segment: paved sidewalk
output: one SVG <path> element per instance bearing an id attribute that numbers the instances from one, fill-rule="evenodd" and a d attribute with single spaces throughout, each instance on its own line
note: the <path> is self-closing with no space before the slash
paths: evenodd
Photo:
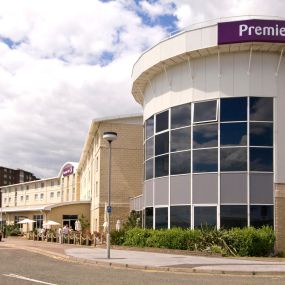
<path id="1" fill-rule="evenodd" d="M 107 253 L 105 248 L 99 248 L 62 244 L 39 241 L 33 241 L 20 238 L 9 238 L 0 243 L 0 247 L 15 247 L 46 255 L 71 261 L 82 262 L 108 266 L 134 268 L 139 269 L 167 271 L 197 272 L 202 273 L 231 274 L 248 274 L 253 275 L 257 274 L 264 275 L 285 275 L 285 261 L 271 261 L 217 257 L 209 257 L 193 255 L 186 255 L 159 253 L 145 251 L 125 250 L 111 249 L 111 260 L 106 259 Z"/>

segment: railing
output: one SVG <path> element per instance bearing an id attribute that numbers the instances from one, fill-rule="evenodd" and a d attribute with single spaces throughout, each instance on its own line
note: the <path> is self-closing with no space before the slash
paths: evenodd
<path id="1" fill-rule="evenodd" d="M 29 239 L 31 239 L 35 241 L 39 241 L 52 242 L 63 244 L 70 244 L 79 245 L 94 246 L 101 244 L 105 244 L 106 240 L 105 234 L 90 234 L 84 235 L 78 232 L 71 233 L 67 234 L 63 234 L 45 233 L 47 234 L 39 233 L 34 233 L 34 232 L 26 236 Z"/>

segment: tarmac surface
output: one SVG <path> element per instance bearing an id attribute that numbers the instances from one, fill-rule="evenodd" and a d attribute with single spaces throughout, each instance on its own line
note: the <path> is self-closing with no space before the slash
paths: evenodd
<path id="1" fill-rule="evenodd" d="M 107 252 L 105 248 L 99 247 L 61 244 L 42 241 L 34 241 L 19 237 L 15 238 L 9 237 L 0 243 L 0 247 L 15 248 L 22 249 L 56 258 L 74 262 L 94 264 L 102 266 L 139 269 L 146 270 L 169 271 L 181 272 L 221 274 L 258 275 L 285 275 L 285 259 L 275 258 L 255 258 L 232 258 L 212 256 L 203 256 L 187 254 L 176 254 L 172 254 L 167 250 L 168 253 L 156 252 L 150 252 L 148 248 L 146 251 L 131 249 L 111 249 L 111 258 L 107 260 Z"/>

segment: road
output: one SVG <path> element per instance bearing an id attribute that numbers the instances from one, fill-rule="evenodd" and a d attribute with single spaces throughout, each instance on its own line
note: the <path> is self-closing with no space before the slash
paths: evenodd
<path id="1" fill-rule="evenodd" d="M 201 285 L 216 284 L 234 285 L 239 284 L 275 284 L 273 285 L 285 284 L 285 276 L 264 277 L 258 276 L 237 276 L 223 275 L 193 274 L 162 272 L 134 270 L 130 269 L 117 269 L 64 261 L 14 248 L 0 248 L 0 285 L 6 285 L 47 284 L 52 285 L 56 284 L 61 285 L 67 284 L 69 285 L 78 284 L 82 285 L 95 284 L 105 285 L 109 284 L 124 285 L 133 285 L 137 284 L 140 285 L 164 284 L 162 285 L 175 284 L 183 285 L 186 284 L 197 284 Z"/>

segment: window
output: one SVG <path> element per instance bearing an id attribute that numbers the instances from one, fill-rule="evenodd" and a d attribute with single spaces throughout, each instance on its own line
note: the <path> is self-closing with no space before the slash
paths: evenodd
<path id="1" fill-rule="evenodd" d="M 34 227 L 37 229 L 39 229 L 43 227 L 43 215 L 34 215 L 33 218 L 34 221 L 35 219 Z"/>
<path id="2" fill-rule="evenodd" d="M 159 177 L 168 175 L 169 173 L 169 155 L 164 155 L 155 158 L 155 177 Z"/>
<path id="3" fill-rule="evenodd" d="M 179 129 L 172 131 L 171 132 L 171 151 L 176 151 L 190 149 L 191 145 L 191 128 L 189 127 L 185 128 Z"/>
<path id="4" fill-rule="evenodd" d="M 155 155 L 159 155 L 161 154 L 168 153 L 169 151 L 169 132 L 166 132 L 155 136 Z"/>
<path id="5" fill-rule="evenodd" d="M 150 158 L 154 156 L 154 140 L 155 139 L 151 138 L 147 140 L 145 144 L 145 159 L 146 159 Z"/>
<path id="6" fill-rule="evenodd" d="M 247 119 L 247 97 L 242 97 L 244 98 L 229 98 L 221 99 L 220 108 L 221 109 L 220 114 L 220 118 L 221 122 L 228 121 L 246 121 Z"/>
<path id="7" fill-rule="evenodd" d="M 41 193 L 40 195 L 40 199 L 43 200 L 44 198 L 44 193 Z"/>
<path id="8" fill-rule="evenodd" d="M 273 149 L 271 148 L 257 148 L 251 147 L 250 150 L 250 170 L 253 171 L 267 171 L 272 172 L 273 170 Z"/>
<path id="9" fill-rule="evenodd" d="M 61 194 L 60 191 L 57 191 L 57 198 L 60 198 Z"/>
<path id="10" fill-rule="evenodd" d="M 41 188 L 44 188 L 44 182 L 41 182 Z"/>
<path id="11" fill-rule="evenodd" d="M 27 200 L 25 201 L 29 201 L 29 195 L 26 195 L 25 199 Z"/>
<path id="12" fill-rule="evenodd" d="M 38 194 L 35 194 L 34 196 L 34 200 L 38 200 Z"/>
<path id="13" fill-rule="evenodd" d="M 245 205 L 221 205 L 220 207 L 220 211 L 221 227 L 224 228 L 240 227 L 240 228 L 248 226 L 247 225 L 247 206 Z"/>
<path id="14" fill-rule="evenodd" d="M 95 197 L 98 197 L 98 181 L 96 181 L 95 192 Z"/>
<path id="15" fill-rule="evenodd" d="M 272 146 L 273 144 L 273 124 L 271 123 L 267 123 L 261 122 L 263 123 L 254 122 L 256 123 L 250 123 L 250 145 L 253 146 Z"/>
<path id="16" fill-rule="evenodd" d="M 146 160 L 145 167 L 145 179 L 147 180 L 153 178 L 153 161 L 155 160 L 151 159 L 147 161 Z"/>
<path id="17" fill-rule="evenodd" d="M 216 207 L 210 206 L 206 207 L 202 206 L 204 207 L 195 207 L 194 210 L 194 227 L 211 226 L 216 226 L 217 220 L 217 211 Z"/>
<path id="18" fill-rule="evenodd" d="M 4 203 L 8 202 L 7 201 L 7 198 L 4 198 Z"/>
<path id="19" fill-rule="evenodd" d="M 247 144 L 247 123 L 221 123 L 220 128 L 220 142 L 221 146 L 246 146 Z"/>
<path id="20" fill-rule="evenodd" d="M 75 223 L 78 218 L 78 215 L 63 215 L 63 225 L 68 225 L 68 227 L 73 229 L 74 231 L 75 229 Z"/>
<path id="21" fill-rule="evenodd" d="M 170 209 L 170 226 L 171 228 L 175 227 L 186 228 L 190 228 L 191 224 L 190 223 L 190 206 L 171 206 Z"/>
<path id="22" fill-rule="evenodd" d="M 145 137 L 146 139 L 152 136 L 153 136 L 154 132 L 154 118 L 153 116 L 151 117 L 147 120 L 146 119 L 145 126 Z"/>
<path id="23" fill-rule="evenodd" d="M 159 229 L 168 228 L 168 208 L 156 208 L 155 211 L 155 229 Z"/>
<path id="24" fill-rule="evenodd" d="M 218 168 L 218 149 L 204 149 L 202 150 L 194 150 L 193 153 L 193 172 L 217 172 Z"/>
<path id="25" fill-rule="evenodd" d="M 250 225 L 254 227 L 261 227 L 264 225 L 268 225 L 273 226 L 273 206 L 269 205 L 270 206 L 264 205 L 251 205 L 250 208 Z"/>
<path id="26" fill-rule="evenodd" d="M 204 122 L 211 121 L 216 121 L 217 119 L 217 102 L 215 99 L 214 101 L 210 101 L 195 103 L 194 106 L 194 123 Z"/>
<path id="27" fill-rule="evenodd" d="M 191 104 L 186 104 L 171 108 L 171 127 L 172 129 L 181 127 L 188 126 L 191 124 Z"/>
<path id="28" fill-rule="evenodd" d="M 245 148 L 221 148 L 220 151 L 220 170 L 223 171 L 247 171 L 247 148 L 243 147 Z"/>
<path id="29" fill-rule="evenodd" d="M 151 228 L 152 230 L 153 226 L 153 208 L 151 207 L 147 208 L 145 208 L 145 228 Z"/>
<path id="30" fill-rule="evenodd" d="M 9 197 L 8 201 L 10 204 L 11 200 L 11 197 Z"/>
<path id="31" fill-rule="evenodd" d="M 55 186 L 54 185 L 54 181 L 51 181 L 51 187 Z"/>
<path id="32" fill-rule="evenodd" d="M 24 199 L 24 197 L 22 196 L 20 196 L 20 201 L 23 201 Z"/>
<path id="33" fill-rule="evenodd" d="M 50 192 L 50 198 L 53 199 L 54 197 L 54 192 Z"/>
<path id="34" fill-rule="evenodd" d="M 186 173 L 190 173 L 190 157 L 191 159 L 190 151 L 174 153 L 171 154 L 171 175 L 182 174 Z"/>
<path id="35" fill-rule="evenodd" d="M 164 130 L 168 129 L 168 110 L 166 111 L 156 115 L 156 133 L 160 132 Z"/>
<path id="36" fill-rule="evenodd" d="M 250 100 L 250 120 L 253 121 L 273 121 L 273 98 L 252 97 L 251 97 Z"/>
<path id="37" fill-rule="evenodd" d="M 204 125 L 198 125 L 193 127 L 193 148 L 199 148 L 214 147 L 218 145 L 218 124 L 208 124 Z"/>

